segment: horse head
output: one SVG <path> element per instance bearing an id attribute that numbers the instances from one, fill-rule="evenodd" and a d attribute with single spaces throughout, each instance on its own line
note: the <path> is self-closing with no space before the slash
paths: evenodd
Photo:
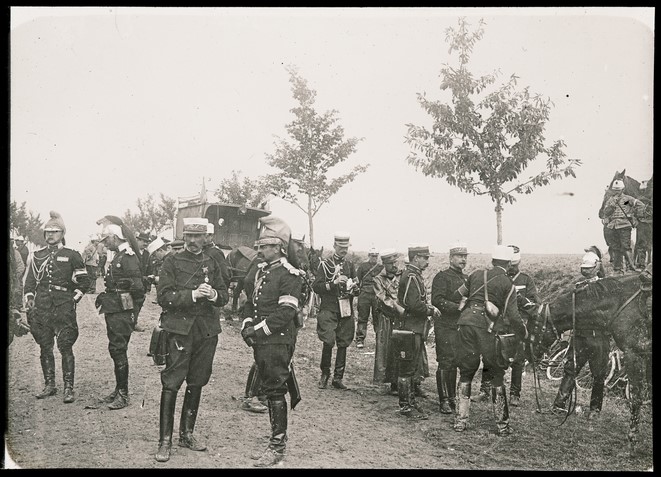
<path id="1" fill-rule="evenodd" d="M 308 260 L 310 269 L 313 273 L 317 271 L 319 267 L 322 260 L 323 252 L 323 246 L 319 249 L 315 249 L 312 247 L 309 248 L 308 253 Z"/>
<path id="2" fill-rule="evenodd" d="M 300 240 L 290 240 L 288 248 L 288 261 L 295 267 L 306 271 L 310 269 L 309 250 L 311 248 L 307 246 L 304 241 Z"/>

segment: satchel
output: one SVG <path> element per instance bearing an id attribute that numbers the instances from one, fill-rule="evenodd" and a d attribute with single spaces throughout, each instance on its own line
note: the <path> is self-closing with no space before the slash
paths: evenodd
<path id="1" fill-rule="evenodd" d="M 496 335 L 496 362 L 498 366 L 506 370 L 513 362 L 517 353 L 519 345 L 519 341 L 515 334 L 511 333 L 512 334 L 506 334 Z"/>
<path id="2" fill-rule="evenodd" d="M 351 298 L 339 298 L 338 300 L 340 312 L 340 316 L 343 318 L 347 318 L 352 316 L 351 303 Z"/>
<path id="3" fill-rule="evenodd" d="M 166 357 L 168 354 L 168 347 L 167 342 L 168 336 L 168 332 L 161 328 L 160 325 L 156 325 L 153 330 L 147 355 L 152 357 L 155 365 L 160 366 L 166 364 Z"/>
<path id="4" fill-rule="evenodd" d="M 415 336 L 414 332 L 408 330 L 392 329 L 391 340 L 394 354 L 400 359 L 405 361 L 409 361 L 413 359 L 415 344 Z"/>

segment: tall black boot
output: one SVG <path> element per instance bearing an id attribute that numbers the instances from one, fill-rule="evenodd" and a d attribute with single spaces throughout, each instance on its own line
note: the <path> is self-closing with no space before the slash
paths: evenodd
<path id="1" fill-rule="evenodd" d="M 491 377 L 490 373 L 488 369 L 483 368 L 481 372 L 481 381 L 478 395 L 472 400 L 475 402 L 486 402 L 491 400 L 491 394 L 490 390 L 491 386 Z"/>
<path id="2" fill-rule="evenodd" d="M 346 357 L 347 347 L 337 347 L 336 357 L 333 380 L 332 381 L 332 386 L 338 389 L 348 389 L 342 382 L 345 369 L 346 365 Z"/>
<path id="3" fill-rule="evenodd" d="M 560 412 L 560 411 L 567 412 L 566 406 L 566 402 L 574 388 L 575 383 L 574 381 L 574 377 L 567 374 L 565 374 L 562 379 L 556 396 L 552 406 L 552 410 Z"/>
<path id="4" fill-rule="evenodd" d="M 320 367 L 322 372 L 320 380 L 318 386 L 321 389 L 326 389 L 328 381 L 330 377 L 330 371 L 332 356 L 332 352 L 333 346 L 323 342 L 321 361 Z"/>
<path id="5" fill-rule="evenodd" d="M 441 414 L 452 414 L 453 410 L 450 404 L 449 395 L 449 381 L 448 376 L 449 372 L 447 370 L 437 369 L 436 374 L 437 389 L 439 396 L 439 406 Z"/>
<path id="6" fill-rule="evenodd" d="M 470 401 L 471 389 L 472 385 L 471 382 L 461 382 L 460 380 L 458 387 L 458 400 L 453 427 L 455 431 L 460 432 L 465 431 L 468 427 L 469 421 Z"/>
<path id="7" fill-rule="evenodd" d="M 199 443 L 193 435 L 201 394 L 201 387 L 195 386 L 196 387 L 187 386 L 184 396 L 184 400 L 182 410 L 180 424 L 180 429 L 179 446 L 188 448 L 195 451 L 203 451 L 207 449 L 206 445 Z"/>
<path id="8" fill-rule="evenodd" d="M 511 378 L 510 399 L 510 403 L 513 407 L 517 407 L 519 404 L 521 390 L 522 384 L 522 377 L 524 365 L 524 362 L 520 361 L 518 357 L 517 357 L 511 366 Z"/>
<path id="9" fill-rule="evenodd" d="M 287 403 L 284 396 L 270 397 L 268 403 L 271 428 L 271 436 L 268 447 L 264 453 L 254 465 L 256 467 L 268 467 L 276 464 L 282 460 L 285 456 L 287 437 Z"/>
<path id="10" fill-rule="evenodd" d="M 410 401 L 411 396 L 413 395 L 411 391 L 412 383 L 412 378 L 408 377 L 398 377 L 397 383 L 398 387 L 398 394 L 399 400 L 400 414 L 407 415 L 411 414 L 413 407 L 412 403 Z"/>
<path id="11" fill-rule="evenodd" d="M 53 353 L 52 349 L 41 350 L 40 359 L 43 374 L 45 382 L 45 386 L 41 393 L 34 396 L 38 399 L 42 399 L 56 394 L 57 390 L 55 383 L 55 362 Z"/>
<path id="12" fill-rule="evenodd" d="M 357 347 L 361 348 L 364 347 L 364 342 L 366 337 L 367 329 L 367 322 L 363 323 L 361 322 L 357 322 L 356 336 L 355 340 L 357 344 Z"/>
<path id="13" fill-rule="evenodd" d="M 512 434 L 513 430 L 509 424 L 509 408 L 507 398 L 506 387 L 504 386 L 491 387 L 491 394 L 495 418 L 497 426 L 497 434 L 500 436 L 506 436 Z"/>
<path id="14" fill-rule="evenodd" d="M 601 379 L 594 379 L 593 386 L 592 385 L 590 404 L 590 409 L 591 413 L 597 411 L 595 412 L 600 412 L 602 408 L 603 399 L 604 393 L 604 385 L 605 387 L 604 379 L 606 378 L 601 377 Z"/>
<path id="15" fill-rule="evenodd" d="M 75 397 L 73 389 L 74 385 L 75 365 L 75 358 L 72 351 L 70 350 L 62 354 L 62 366 L 64 386 L 64 390 L 63 403 L 71 403 L 75 401 Z"/>
<path id="16" fill-rule="evenodd" d="M 161 394 L 159 426 L 159 445 L 158 450 L 155 456 L 156 461 L 165 462 L 169 460 L 171 450 L 175 408 L 177 395 L 177 391 L 163 389 Z"/>
<path id="17" fill-rule="evenodd" d="M 117 392 L 114 399 L 107 407 L 112 410 L 119 410 L 129 405 L 128 387 L 129 365 L 128 361 L 123 361 L 121 362 L 115 362 L 115 371 Z"/>
<path id="18" fill-rule="evenodd" d="M 448 384 L 447 385 L 449 401 L 453 413 L 456 409 L 456 399 L 457 377 L 457 368 L 453 367 L 450 371 L 447 371 L 447 380 Z"/>

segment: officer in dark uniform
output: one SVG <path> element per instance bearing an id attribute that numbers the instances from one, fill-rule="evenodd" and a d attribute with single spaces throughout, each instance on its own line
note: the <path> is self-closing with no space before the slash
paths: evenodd
<path id="1" fill-rule="evenodd" d="M 491 393 L 498 435 L 505 436 L 514 432 L 509 423 L 509 409 L 504 381 L 504 373 L 510 363 L 503 365 L 501 360 L 497 359 L 497 338 L 507 348 L 508 337 L 501 336 L 513 333 L 514 343 L 525 338 L 527 333 L 518 311 L 515 288 L 507 274 L 507 270 L 512 259 L 513 248 L 497 245 L 492 255 L 493 268 L 485 270 L 477 270 L 469 276 L 466 287 L 461 290 L 464 297 L 460 305 L 461 313 L 458 323 L 458 342 L 457 355 L 460 372 L 457 409 L 455 415 L 454 429 L 458 432 L 464 431 L 468 427 L 471 387 L 472 380 L 479 367 L 481 357 L 485 367 L 491 371 Z"/>
<path id="2" fill-rule="evenodd" d="M 180 420 L 179 446 L 196 451 L 205 451 L 207 446 L 199 442 L 193 435 L 202 389 L 209 381 L 221 326 L 212 308 L 224 306 L 228 302 L 227 285 L 223 282 L 219 264 L 203 251 L 204 237 L 207 232 L 207 220 L 200 218 L 184 218 L 183 229 L 186 250 L 167 256 L 161 268 L 157 288 L 157 300 L 163 310 L 160 319 L 160 326 L 167 334 L 167 348 L 166 365 L 161 374 L 162 391 L 160 405 L 159 446 L 155 458 L 158 462 L 166 462 L 170 457 L 176 400 L 178 391 L 185 380 L 187 384 Z"/>
<path id="3" fill-rule="evenodd" d="M 139 250 L 135 252 L 139 259 L 143 278 L 143 282 L 144 292 L 147 293 L 151 291 L 151 281 L 147 278 L 150 259 L 150 255 L 147 248 L 151 242 L 151 238 L 149 234 L 145 232 L 140 232 L 136 237 L 139 248 Z M 142 305 L 139 305 L 134 315 L 135 324 L 133 332 L 143 332 L 146 330 L 138 324 L 139 315 Z"/>
<path id="4" fill-rule="evenodd" d="M 568 348 L 564 364 L 563 377 L 560 383 L 558 391 L 551 409 L 553 413 L 562 414 L 567 412 L 566 403 L 574 388 L 575 378 L 587 361 L 594 379 L 591 394 L 589 420 L 598 417 L 602 408 L 604 388 L 604 384 L 608 369 L 610 346 L 610 336 L 606 329 L 594 322 L 590 321 L 586 323 L 577 322 L 576 327 Z M 581 273 L 586 278 L 576 284 L 575 293 L 585 293 L 591 284 L 599 280 L 597 273 L 599 266 L 598 257 L 591 251 L 582 256 Z M 576 360 L 576 368 L 574 364 L 574 353 Z"/>
<path id="5" fill-rule="evenodd" d="M 358 292 L 355 267 L 353 263 L 345 258 L 349 248 L 349 234 L 344 232 L 337 232 L 334 238 L 334 252 L 333 256 L 321 262 L 317 271 L 313 285 L 313 289 L 320 297 L 321 301 L 317 318 L 317 334 L 323 345 L 320 367 L 322 372 L 318 387 L 322 389 L 326 389 L 330 373 L 333 346 L 337 344 L 336 358 L 332 386 L 338 389 L 348 389 L 342 382 L 346 365 L 346 348 L 353 342 L 355 327 L 353 316 L 353 298 Z"/>
<path id="6" fill-rule="evenodd" d="M 287 405 L 285 394 L 289 391 L 288 384 L 293 374 L 292 359 L 296 341 L 298 325 L 296 321 L 301 305 L 300 301 L 305 272 L 296 268 L 287 261 L 287 253 L 292 232 L 282 220 L 269 216 L 261 219 L 262 227 L 259 238 L 255 244 L 258 249 L 258 256 L 262 261 L 246 278 L 245 285 L 248 298 L 244 308 L 241 334 L 248 345 L 253 347 L 257 373 L 261 382 L 261 390 L 267 397 L 271 428 L 271 435 L 268 447 L 255 464 L 257 468 L 271 466 L 284 459 L 287 439 Z M 292 395 L 292 409 L 298 403 Z"/>
<path id="7" fill-rule="evenodd" d="M 463 271 L 466 265 L 468 252 L 465 244 L 457 243 L 452 246 L 449 251 L 449 267 L 437 273 L 433 279 L 431 293 L 431 303 L 440 310 L 441 315 L 434 320 L 434 327 L 436 347 L 436 356 L 438 365 L 436 376 L 440 412 L 444 414 L 453 414 L 456 408 L 455 398 L 457 377 L 457 366 L 456 351 L 458 338 L 457 324 L 460 314 L 459 306 L 462 296 L 458 290 L 466 284 L 468 276 Z"/>
<path id="8" fill-rule="evenodd" d="M 430 254 L 428 245 L 409 245 L 408 252 L 409 261 L 400 279 L 398 290 L 398 301 L 404 309 L 404 315 L 396 320 L 393 329 L 393 345 L 397 354 L 398 368 L 398 387 L 400 414 L 410 417 L 421 419 L 428 419 L 427 415 L 415 398 L 414 377 L 417 365 L 421 359 L 428 319 L 440 317 L 440 311 L 434 306 L 428 303 L 426 287 L 421 273 L 428 267 Z"/>
<path id="9" fill-rule="evenodd" d="M 359 284 L 359 294 L 357 300 L 357 308 L 358 314 L 356 336 L 356 344 L 357 348 L 363 348 L 367 332 L 367 325 L 371 313 L 373 328 L 376 332 L 375 314 L 376 298 L 374 293 L 373 284 L 374 277 L 383 269 L 383 265 L 377 263 L 379 255 L 376 249 L 372 248 L 368 253 L 368 260 L 359 265 L 356 274 Z"/>
<path id="10" fill-rule="evenodd" d="M 115 253 L 104 279 L 106 290 L 97 296 L 96 305 L 105 316 L 107 334 L 109 342 L 108 347 L 110 355 L 114 363 L 116 386 L 113 392 L 100 401 L 108 403 L 108 408 L 112 410 L 122 409 L 128 405 L 129 401 L 128 389 L 129 371 L 129 366 L 127 354 L 128 344 L 135 325 L 135 315 L 142 306 L 144 299 L 143 275 L 140 266 L 139 259 L 127 239 L 128 233 L 122 226 L 115 224 L 107 224 L 104 229 L 102 235 L 102 241 L 107 248 Z"/>
<path id="11" fill-rule="evenodd" d="M 32 335 L 40 347 L 40 360 L 45 382 L 45 386 L 42 392 L 36 395 L 37 400 L 56 394 L 55 377 L 55 361 L 53 353 L 53 346 L 56 338 L 61 357 L 64 386 L 63 402 L 68 403 L 75 402 L 74 388 L 75 359 L 72 348 L 79 334 L 76 318 L 76 306 L 89 286 L 90 281 L 82 257 L 77 251 L 64 247 L 64 237 L 66 230 L 62 217 L 52 210 L 50 216 L 44 227 L 44 236 L 47 246 L 36 251 L 28 262 L 24 291 L 24 298 L 27 310 L 27 318 Z"/>

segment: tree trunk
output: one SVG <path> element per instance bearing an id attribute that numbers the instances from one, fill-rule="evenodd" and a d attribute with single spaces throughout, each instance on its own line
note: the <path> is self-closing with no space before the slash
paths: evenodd
<path id="1" fill-rule="evenodd" d="M 502 243 L 502 212 L 503 208 L 499 199 L 496 203 L 495 211 L 496 213 L 497 237 L 497 245 L 501 245 Z"/>
<path id="2" fill-rule="evenodd" d="M 309 231 L 309 239 L 310 247 L 314 249 L 314 232 L 313 219 L 312 202 L 312 198 L 309 194 L 308 197 L 308 210 L 307 215 L 308 213 Z"/>

